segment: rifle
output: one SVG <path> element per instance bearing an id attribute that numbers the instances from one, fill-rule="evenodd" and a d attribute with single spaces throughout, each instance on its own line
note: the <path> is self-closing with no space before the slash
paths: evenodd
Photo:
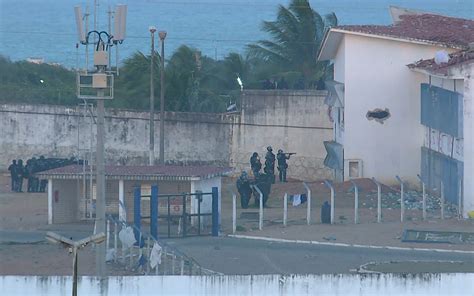
<path id="1" fill-rule="evenodd" d="M 296 155 L 296 153 L 283 153 L 286 155 L 291 156 L 292 155 Z"/>

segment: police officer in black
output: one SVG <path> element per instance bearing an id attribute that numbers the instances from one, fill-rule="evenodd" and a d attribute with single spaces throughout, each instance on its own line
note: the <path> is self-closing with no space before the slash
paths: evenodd
<path id="1" fill-rule="evenodd" d="M 256 153 L 255 151 L 250 159 L 251 168 L 255 179 L 259 174 L 262 166 L 260 159 L 260 158 L 257 152 Z"/>
<path id="2" fill-rule="evenodd" d="M 285 154 L 282 149 L 279 149 L 277 154 L 277 158 L 279 174 L 279 181 L 282 182 L 287 182 L 286 177 L 287 168 L 288 168 L 287 160 L 290 159 L 290 154 Z"/>
<path id="3" fill-rule="evenodd" d="M 262 193 L 263 197 L 263 207 L 265 207 L 267 203 L 267 201 L 271 192 L 271 185 L 273 180 L 274 182 L 274 175 L 270 175 L 265 173 L 263 174 L 259 174 L 256 178 L 254 184 L 255 185 L 259 188 Z M 255 206 L 258 207 L 259 205 L 259 198 L 260 196 L 257 190 L 253 190 L 253 192 L 255 199 Z"/>
<path id="4" fill-rule="evenodd" d="M 25 173 L 27 177 L 27 192 L 36 192 L 35 187 L 34 172 L 34 168 L 35 164 L 34 163 L 36 159 L 34 156 L 32 159 L 28 159 L 26 162 L 25 171 Z"/>
<path id="5" fill-rule="evenodd" d="M 11 191 L 16 191 L 17 177 L 17 164 L 16 160 L 12 160 L 12 164 L 8 167 L 8 171 L 10 171 L 11 181 Z"/>
<path id="6" fill-rule="evenodd" d="M 272 147 L 270 146 L 267 147 L 267 152 L 265 158 L 265 165 L 264 170 L 265 174 L 268 174 L 272 184 L 276 183 L 275 182 L 274 170 L 275 166 L 275 155 L 272 151 Z"/>
<path id="7" fill-rule="evenodd" d="M 25 175 L 25 170 L 24 168 L 22 159 L 19 159 L 17 162 L 16 177 L 17 179 L 15 191 L 18 192 L 22 192 L 23 179 Z"/>
<path id="8" fill-rule="evenodd" d="M 47 161 L 43 155 L 42 154 L 38 160 L 37 159 L 36 171 L 39 172 L 44 171 L 48 169 L 48 165 Z M 39 184 L 39 192 L 46 192 L 47 180 L 39 180 L 37 177 L 37 181 Z"/>
<path id="9" fill-rule="evenodd" d="M 236 185 L 240 196 L 241 202 L 241 207 L 244 209 L 248 208 L 248 206 L 251 196 L 252 191 L 250 185 L 247 174 L 244 170 L 237 180 Z"/>

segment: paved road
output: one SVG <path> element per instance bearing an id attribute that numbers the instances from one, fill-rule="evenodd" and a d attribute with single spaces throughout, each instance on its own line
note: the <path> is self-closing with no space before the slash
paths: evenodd
<path id="1" fill-rule="evenodd" d="M 347 273 L 363 264 L 370 262 L 403 261 L 413 260 L 428 261 L 444 260 L 461 261 L 468 265 L 474 265 L 474 254 L 441 253 L 430 251 L 410 251 L 329 246 L 270 242 L 223 237 L 218 238 L 206 237 L 195 237 L 193 238 L 165 240 L 170 244 L 189 256 L 194 258 L 199 264 L 206 268 L 226 274 L 311 274 L 334 273 Z"/>

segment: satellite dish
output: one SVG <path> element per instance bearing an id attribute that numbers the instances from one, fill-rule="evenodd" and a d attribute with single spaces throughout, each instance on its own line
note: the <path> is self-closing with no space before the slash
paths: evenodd
<path id="1" fill-rule="evenodd" d="M 449 56 L 447 52 L 443 50 L 441 51 L 436 52 L 434 59 L 434 60 L 437 65 L 441 65 L 443 63 L 448 63 L 449 61 Z"/>

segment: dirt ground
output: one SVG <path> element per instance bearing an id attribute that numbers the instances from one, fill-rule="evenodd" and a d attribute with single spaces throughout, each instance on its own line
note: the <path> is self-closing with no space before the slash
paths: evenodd
<path id="1" fill-rule="evenodd" d="M 459 220 L 453 209 L 446 211 L 446 219 L 441 221 L 439 206 L 429 210 L 427 222 L 422 220 L 422 210 L 416 209 L 405 209 L 405 221 L 400 223 L 400 204 L 392 197 L 389 201 L 383 200 L 382 217 L 382 223 L 377 223 L 376 186 L 370 179 L 360 179 L 356 181 L 359 187 L 359 224 L 354 224 L 354 193 L 350 190 L 352 186 L 350 181 L 335 185 L 335 225 L 321 224 L 321 207 L 324 201 L 330 201 L 330 190 L 321 182 L 307 183 L 312 192 L 311 213 L 311 225 L 306 225 L 307 203 L 295 207 L 288 203 L 288 220 L 287 227 L 283 227 L 283 197 L 285 193 L 292 194 L 298 194 L 307 193 L 302 181 L 292 180 L 287 183 L 278 183 L 273 185 L 267 206 L 264 210 L 264 223 L 263 230 L 258 230 L 258 208 L 240 209 L 240 198 L 237 193 L 237 234 L 299 240 L 327 241 L 331 242 L 352 244 L 423 248 L 436 248 L 454 250 L 474 251 L 474 244 L 463 244 L 407 243 L 400 241 L 404 230 L 409 229 L 441 231 L 474 232 L 474 220 Z M 225 233 L 232 233 L 232 192 L 238 193 L 235 186 L 235 179 L 226 178 L 223 185 L 222 227 Z M 388 199 L 388 195 L 395 196 L 399 195 L 399 189 L 386 186 L 382 186 L 383 199 Z"/>
<path id="2" fill-rule="evenodd" d="M 11 243 L 3 241 L 0 244 L 0 275 L 71 275 L 72 269 L 72 255 L 65 249 L 60 246 L 50 244 L 46 242 L 22 243 L 15 242 Z M 47 225 L 47 193 L 16 193 L 10 192 L 10 180 L 8 174 L 0 175 L 0 231 L 24 231 L 28 234 L 37 232 L 42 233 L 48 230 L 58 230 Z M 91 245 L 79 251 L 79 255 L 78 275 L 95 275 L 95 253 Z M 112 264 L 108 264 L 108 273 L 111 275 L 124 275 L 129 274 L 120 266 Z M 69 228 L 75 228 L 85 236 L 90 235 L 86 232 L 91 228 L 86 225 L 78 225 L 78 227 L 69 226 Z M 22 186 L 26 187 L 26 181 Z"/>

